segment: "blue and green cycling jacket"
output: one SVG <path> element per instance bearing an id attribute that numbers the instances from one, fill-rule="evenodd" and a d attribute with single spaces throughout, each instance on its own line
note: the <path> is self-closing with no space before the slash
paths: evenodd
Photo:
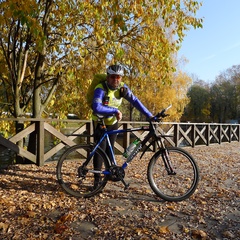
<path id="1" fill-rule="evenodd" d="M 106 92 L 102 84 L 103 83 L 98 84 L 95 88 L 94 92 L 92 108 L 93 110 L 92 119 L 97 122 L 97 118 L 96 114 L 103 115 L 105 116 L 104 120 L 106 125 L 111 125 L 116 124 L 117 120 L 115 116 L 122 102 L 122 97 L 120 97 L 120 88 L 124 86 L 125 90 L 124 98 L 128 101 L 138 110 L 148 118 L 152 117 L 153 116 L 151 112 L 142 104 L 140 100 L 136 97 L 125 83 L 121 82 L 121 83 L 118 89 L 114 90 L 111 89 L 106 85 L 108 88 L 108 92 L 106 93 Z M 106 94 L 109 98 L 109 100 L 108 105 L 104 105 L 103 102 L 104 98 Z"/>

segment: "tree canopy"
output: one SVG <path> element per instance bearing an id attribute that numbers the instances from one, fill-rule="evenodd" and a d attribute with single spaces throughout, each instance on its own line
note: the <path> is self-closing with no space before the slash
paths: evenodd
<path id="1" fill-rule="evenodd" d="M 59 0 L 1 0 L 0 5 L 0 20 L 1 36 L 0 40 L 1 90 L 5 93 L 1 100 L 14 117 L 20 116 L 27 112 L 31 112 L 33 117 L 41 117 L 50 112 L 57 113 L 65 113 L 69 112 L 78 113 L 80 118 L 86 118 L 89 114 L 85 97 L 87 89 L 94 74 L 101 72 L 111 63 L 123 63 L 126 68 L 126 81 L 138 95 L 144 87 L 148 86 L 150 94 L 159 89 L 165 98 L 169 98 L 164 86 L 168 86 L 178 79 L 173 77 L 176 67 L 174 56 L 178 50 L 188 28 L 192 27 L 197 28 L 202 26 L 202 20 L 194 17 L 201 4 L 197 1 L 189 0 L 183 1 L 175 0 L 147 1 L 143 0 L 135 1 L 120 1 L 90 0 L 86 1 L 74 0 L 63 1 Z M 157 100 L 152 98 L 150 106 L 154 110 L 153 102 Z"/>

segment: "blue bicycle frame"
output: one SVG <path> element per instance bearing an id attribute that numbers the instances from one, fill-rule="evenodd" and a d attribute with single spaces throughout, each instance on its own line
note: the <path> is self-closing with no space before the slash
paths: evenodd
<path id="1" fill-rule="evenodd" d="M 122 133 L 138 131 L 142 130 L 149 131 L 149 133 L 150 133 L 151 129 L 149 126 L 142 126 L 140 127 L 127 129 L 117 130 L 109 130 L 109 131 L 105 129 L 105 131 L 103 134 L 100 139 L 94 147 L 92 151 L 89 155 L 88 159 L 91 159 L 95 153 L 98 148 L 100 148 L 100 145 L 106 137 L 107 141 L 107 145 L 110 151 L 111 157 L 110 155 L 110 159 L 111 165 L 117 165 L 116 159 L 115 156 L 113 149 L 113 147 L 111 144 L 109 137 L 109 135 Z M 141 142 L 142 146 L 144 146 L 147 141 L 151 138 L 152 134 L 150 134 L 148 134 Z M 124 169 L 127 167 L 128 163 L 125 161 L 122 166 L 122 169 Z M 110 172 L 108 171 L 104 171 L 103 174 L 110 174 Z M 107 157 L 109 158 L 108 155 Z"/>

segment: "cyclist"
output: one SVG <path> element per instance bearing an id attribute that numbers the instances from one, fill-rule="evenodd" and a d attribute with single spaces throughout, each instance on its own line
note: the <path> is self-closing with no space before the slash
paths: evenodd
<path id="1" fill-rule="evenodd" d="M 92 106 L 93 112 L 92 116 L 94 131 L 95 141 L 98 141 L 100 138 L 102 133 L 100 123 L 98 123 L 98 117 L 95 115 L 103 115 L 107 130 L 114 130 L 118 128 L 118 123 L 122 118 L 122 112 L 118 108 L 121 104 L 123 98 L 130 102 L 133 106 L 148 118 L 152 118 L 153 115 L 141 102 L 132 92 L 126 84 L 122 82 L 122 78 L 124 75 L 124 68 L 120 65 L 112 65 L 107 68 L 107 77 L 105 82 L 97 85 L 94 91 L 93 101 Z M 94 159 L 94 166 L 95 170 L 100 170 L 102 165 L 101 159 L 97 155 Z M 107 142 L 103 141 L 100 147 L 104 150 L 109 157 L 111 156 L 107 147 Z M 100 181 L 100 174 L 95 174 L 94 188 L 96 188 Z M 116 140 L 117 135 L 110 135 L 110 142 L 113 147 Z"/>

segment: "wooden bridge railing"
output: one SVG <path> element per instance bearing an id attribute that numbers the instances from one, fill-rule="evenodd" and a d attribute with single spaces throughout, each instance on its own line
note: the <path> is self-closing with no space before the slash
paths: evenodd
<path id="1" fill-rule="evenodd" d="M 23 130 L 8 139 L 5 138 L 0 135 L 0 143 L 1 147 L 10 149 L 16 153 L 16 154 L 21 156 L 40 166 L 44 165 L 49 159 L 61 151 L 63 151 L 65 146 L 71 146 L 76 144 L 77 136 L 69 136 L 63 133 L 65 128 L 71 133 L 85 135 L 83 140 L 87 142 L 94 141 L 90 135 L 93 131 L 91 121 L 83 120 L 69 120 L 47 119 L 23 119 L 0 119 L 0 121 L 15 121 L 24 123 L 25 127 Z M 240 141 L 240 124 L 190 123 L 184 123 L 166 122 L 159 126 L 159 131 L 160 131 L 173 136 L 167 138 L 168 143 L 173 146 L 179 146 L 184 147 L 189 146 L 194 147 L 197 145 L 201 145 L 220 144 L 224 142 Z M 133 133 L 127 133 L 123 136 L 122 143 L 116 143 L 115 147 L 118 153 L 123 153 L 124 149 L 131 143 L 131 137 L 140 137 L 147 133 L 145 132 L 135 132 Z M 35 131 L 37 135 L 36 143 L 37 149 L 36 153 L 30 153 L 24 143 L 23 145 L 19 144 L 28 138 L 30 134 Z M 119 124 L 119 128 L 123 129 L 137 126 L 147 124 L 146 122 L 126 122 L 124 121 Z M 55 143 L 50 147 L 45 138 L 47 132 L 50 134 Z M 57 125 L 57 128 L 53 127 Z M 57 130 L 61 127 L 61 130 Z"/>

